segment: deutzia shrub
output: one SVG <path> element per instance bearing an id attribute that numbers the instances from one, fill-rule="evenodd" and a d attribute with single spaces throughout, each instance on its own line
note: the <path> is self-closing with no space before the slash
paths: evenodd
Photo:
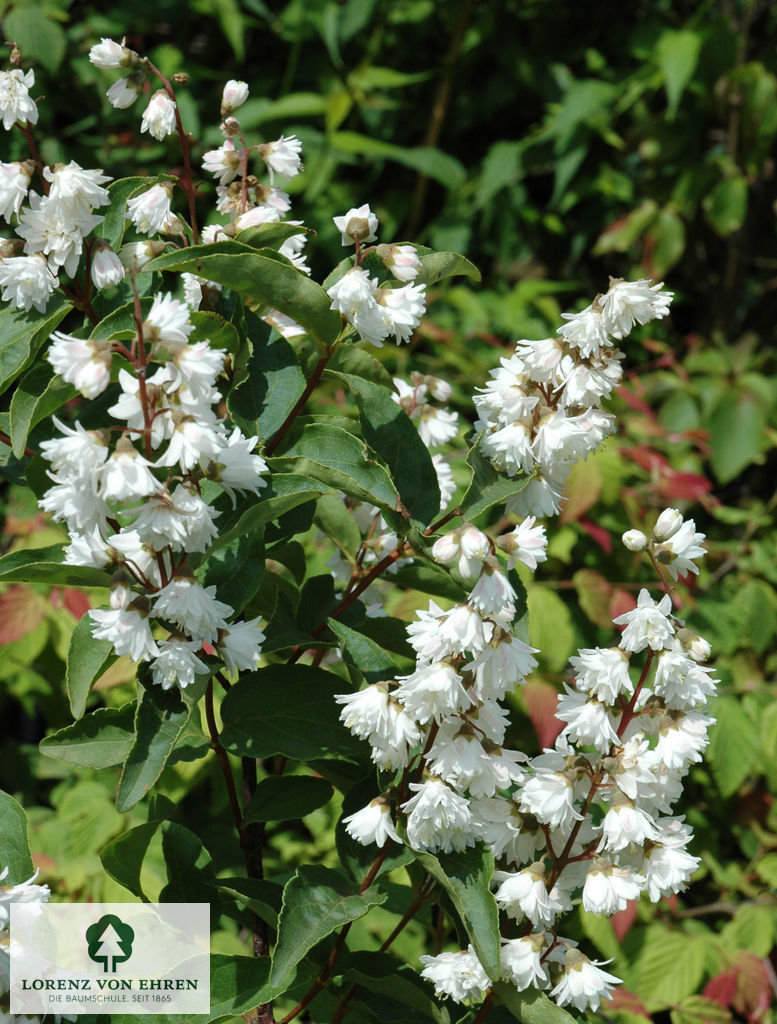
<path id="1" fill-rule="evenodd" d="M 18 348 L 7 438 L 43 510 L 63 531 L 64 545 L 12 553 L 0 561 L 4 579 L 91 588 L 98 600 L 71 635 L 66 686 L 75 723 L 59 735 L 62 743 L 92 742 L 89 766 L 105 770 L 118 762 L 107 736 L 126 732 L 116 799 L 122 813 L 141 802 L 169 763 L 201 758 L 221 773 L 236 856 L 245 858 L 244 876 L 225 886 L 214 911 L 249 927 L 263 972 L 226 995 L 233 1010 L 270 1022 L 277 1001 L 286 1023 L 310 1010 L 315 1020 L 341 1022 L 358 990 L 383 992 L 381 979 L 402 966 L 387 948 L 421 906 L 445 891 L 440 943 L 466 945 L 423 955 L 395 995 L 418 1009 L 439 997 L 475 1007 L 479 1023 L 498 1000 L 519 1017 L 525 1004 L 560 1022 L 560 1007 L 597 1010 L 620 980 L 564 933 L 564 917 L 576 906 L 609 917 L 642 895 L 654 902 L 685 889 L 699 862 L 679 802 L 686 773 L 703 756 L 714 684 L 708 645 L 677 618 L 671 596 L 678 578 L 697 572 L 704 536 L 677 509 L 665 509 L 651 529 L 628 531 L 623 545 L 656 569 L 657 589 L 642 589 L 634 608 L 614 618 L 610 646 L 579 650 L 555 711 L 563 728 L 554 746 L 533 757 L 509 745 L 510 698 L 538 665 L 526 632 L 526 594 L 518 572 L 539 573 L 570 472 L 616 430 L 606 403 L 622 377 L 622 343 L 634 326 L 666 316 L 672 295 L 650 281 L 616 281 L 546 340 L 519 342 L 474 392 L 471 423 L 450 407 L 451 384 L 432 375 L 390 376 L 374 350 L 408 343 L 425 314 L 430 285 L 452 275 L 478 276 L 464 257 L 382 239 L 380 222 L 367 202 L 332 218 L 346 254 L 321 284 L 312 279 L 304 252 L 313 231 L 294 218 L 286 183 L 304 172 L 301 142 L 294 134 L 263 142 L 245 137 L 238 117 L 250 86 L 229 80 L 221 96 L 218 146 L 198 148 L 182 122 L 174 84 L 125 43 L 103 38 L 89 53 L 95 67 L 123 75 L 106 90 L 114 107 L 129 110 L 143 97 L 135 128 L 180 149 L 181 174 L 115 180 L 75 162 L 44 167 L 33 144 L 35 74 L 20 64 L 0 74 L 2 124 L 31 142 L 29 157 L 0 165 L 0 212 L 6 225 L 0 268 L 4 321 Z M 334 785 L 344 795 L 337 842 L 342 868 L 302 864 L 285 884 L 263 875 L 268 840 L 259 796 L 268 781 L 291 819 L 327 803 Z M 346 940 L 352 922 L 386 901 L 385 874 L 408 866 L 401 923 L 368 963 Z M 96 708 L 93 686 L 118 656 L 138 664 L 132 725 Z M 148 828 L 161 831 L 172 881 L 189 838 L 160 801 Z M 49 896 L 29 875 L 0 891 L 0 930 L 7 901 Z M 390 614 L 404 590 L 427 595 L 406 627 Z M 127 844 L 125 880 L 142 868 L 149 842 Z M 338 398 L 324 413 L 314 401 L 321 392 Z"/>

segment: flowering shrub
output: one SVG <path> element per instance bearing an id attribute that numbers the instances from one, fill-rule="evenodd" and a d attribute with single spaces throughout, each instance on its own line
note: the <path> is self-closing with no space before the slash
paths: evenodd
<path id="1" fill-rule="evenodd" d="M 579 904 L 591 915 L 613 916 L 643 893 L 654 903 L 685 888 L 699 863 L 681 807 L 682 781 L 707 744 L 707 703 L 715 690 L 707 643 L 672 613 L 676 580 L 696 571 L 704 536 L 673 507 L 622 541 L 654 566 L 661 599 L 642 589 L 635 607 L 615 617 L 610 646 L 579 650 L 555 712 L 563 727 L 553 747 L 534 757 L 509 745 L 509 699 L 537 665 L 527 634 L 525 582 L 547 558 L 547 526 L 562 507 L 569 473 L 614 432 L 614 417 L 603 406 L 622 377 L 620 343 L 635 326 L 666 316 L 672 295 L 649 281 L 616 281 L 544 341 L 521 341 L 476 391 L 471 433 L 448 407 L 450 384 L 419 372 L 393 380 L 371 350 L 408 341 L 421 323 L 431 287 L 449 275 L 478 276 L 463 256 L 379 240 L 380 224 L 367 203 L 333 218 L 348 254 L 319 286 L 302 254 L 312 230 L 293 219 L 284 184 L 302 170 L 301 144 L 294 135 L 259 144 L 245 138 L 238 119 L 248 86 L 228 81 L 220 105 L 222 144 L 201 157 L 215 183 L 216 206 L 200 224 L 201 193 L 174 83 L 125 45 L 105 38 L 89 54 L 97 68 L 124 72 L 107 96 L 121 110 L 145 98 L 140 131 L 181 143 L 181 174 L 116 180 L 74 163 L 44 166 L 35 139 L 34 77 L 15 50 L 0 83 L 4 127 L 26 136 L 30 159 L 2 165 L 2 216 L 11 229 L 0 260 L 5 386 L 14 384 L 6 438 L 43 510 L 67 530 L 68 544 L 14 551 L 0 559 L 0 580 L 90 588 L 107 599 L 80 619 L 68 643 L 66 684 L 74 722 L 45 739 L 44 752 L 92 770 L 121 766 L 115 806 L 123 814 L 145 801 L 149 817 L 103 847 L 104 870 L 139 899 L 148 846 L 160 831 L 168 878 L 162 899 L 206 898 L 220 916 L 250 928 L 253 952 L 214 954 L 212 1020 L 298 1018 L 333 1021 L 393 1012 L 391 1019 L 449 1021 L 448 999 L 481 1022 L 498 1003 L 518 1020 L 569 1022 L 562 1008 L 598 1010 L 621 979 L 565 933 L 565 917 Z M 244 867 L 238 878 L 215 872 L 201 837 L 175 821 L 176 806 L 148 796 L 167 767 L 198 759 L 217 764 Z M 286 881 L 265 877 L 269 826 L 333 804 L 333 786 L 344 798 L 336 835 L 340 864 L 301 863 Z M 21 808 L 3 794 L 3 900 L 46 899 L 49 889 L 35 883 Z M 387 950 L 416 914 L 437 896 L 443 915 L 432 950 L 408 965 Z M 97 707 L 92 691 L 119 657 L 137 664 L 137 686 L 127 707 Z M 353 924 L 389 902 L 402 907 L 399 923 L 377 951 L 346 944 Z M 408 593 L 432 597 L 407 628 L 392 612 Z M 329 561 L 317 567 L 300 543 L 316 528 Z M 335 411 L 308 413 L 309 402 L 328 385 L 337 394 Z"/>

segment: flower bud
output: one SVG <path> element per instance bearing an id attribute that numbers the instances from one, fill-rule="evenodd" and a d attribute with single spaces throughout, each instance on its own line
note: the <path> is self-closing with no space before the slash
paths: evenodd
<path id="1" fill-rule="evenodd" d="M 102 38 L 100 43 L 91 47 L 89 57 L 91 63 L 101 69 L 109 69 L 124 68 L 137 65 L 139 58 L 136 52 L 126 47 L 123 40 L 121 44 L 107 38 Z"/>
<path id="2" fill-rule="evenodd" d="M 246 101 L 249 93 L 249 87 L 245 82 L 238 80 L 229 80 L 225 85 L 223 90 L 221 102 L 221 117 L 225 118 Z"/>
<path id="3" fill-rule="evenodd" d="M 659 541 L 664 541 L 672 537 L 680 528 L 683 522 L 683 517 L 677 509 L 669 508 L 663 511 L 659 517 L 653 530 L 653 538 Z"/>
<path id="4" fill-rule="evenodd" d="M 360 207 L 350 209 L 344 216 L 332 218 L 336 227 L 341 233 L 341 240 L 343 245 L 352 245 L 356 241 L 361 243 L 375 241 L 378 222 L 377 217 L 372 213 L 368 204 L 364 204 Z"/>
<path id="5" fill-rule="evenodd" d="M 684 649 L 692 659 L 700 663 L 708 660 L 711 654 L 711 646 L 706 640 L 686 627 L 682 627 L 676 634 L 677 639 L 681 644 Z"/>
<path id="6" fill-rule="evenodd" d="M 119 258 L 126 269 L 140 271 L 152 259 L 163 252 L 165 248 L 165 242 L 153 240 L 124 244 L 119 253 Z"/>
<path id="7" fill-rule="evenodd" d="M 100 241 L 95 243 L 92 253 L 91 272 L 91 281 L 98 290 L 116 285 L 125 277 L 126 270 L 120 258 L 107 243 Z"/>
<path id="8" fill-rule="evenodd" d="M 416 278 L 421 267 L 420 261 L 415 247 L 411 245 L 382 244 L 377 247 L 377 254 L 395 278 L 405 283 L 412 281 Z"/>
<path id="9" fill-rule="evenodd" d="M 112 106 L 117 109 L 125 109 L 129 107 L 134 103 L 141 91 L 141 85 L 136 76 L 128 76 L 118 80 L 108 89 L 106 94 Z"/>
<path id="10" fill-rule="evenodd" d="M 627 549 L 634 552 L 639 552 L 644 550 L 647 545 L 647 538 L 645 534 L 638 530 L 629 530 L 622 535 L 622 542 Z"/>

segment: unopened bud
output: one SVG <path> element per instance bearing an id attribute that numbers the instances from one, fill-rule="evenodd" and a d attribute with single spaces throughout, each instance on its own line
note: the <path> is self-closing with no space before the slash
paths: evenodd
<path id="1" fill-rule="evenodd" d="M 189 77 L 186 72 L 178 72 L 172 75 L 172 81 L 178 84 L 184 85 L 188 83 Z"/>
<path id="2" fill-rule="evenodd" d="M 644 550 L 647 545 L 648 540 L 645 534 L 638 530 L 628 530 L 622 536 L 622 542 L 627 549 L 634 552 L 639 552 Z"/>
<path id="3" fill-rule="evenodd" d="M 229 80 L 225 85 L 223 90 L 221 102 L 221 117 L 225 118 L 244 103 L 248 97 L 249 89 L 247 84 L 240 80 Z"/>
<path id="4" fill-rule="evenodd" d="M 672 537 L 680 528 L 683 522 L 683 517 L 677 509 L 669 508 L 663 511 L 659 517 L 653 530 L 653 537 L 659 541 L 665 541 Z"/>
<path id="5" fill-rule="evenodd" d="M 700 663 L 707 661 L 711 654 L 711 646 L 706 640 L 688 628 L 684 627 L 677 632 L 676 637 L 684 649 L 692 659 Z"/>
<path id="6" fill-rule="evenodd" d="M 224 120 L 220 126 L 220 129 L 225 138 L 231 138 L 237 136 L 240 131 L 239 121 L 233 117 L 229 117 Z"/>

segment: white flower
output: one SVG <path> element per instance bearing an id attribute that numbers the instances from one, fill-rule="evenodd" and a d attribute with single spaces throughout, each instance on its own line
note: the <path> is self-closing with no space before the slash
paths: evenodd
<path id="1" fill-rule="evenodd" d="M 328 294 L 332 300 L 331 308 L 341 313 L 356 330 L 362 339 L 380 347 L 389 332 L 389 325 L 385 315 L 385 308 L 378 304 L 376 296 L 378 288 L 377 283 L 365 270 L 355 266 L 328 289 Z"/>
<path id="2" fill-rule="evenodd" d="M 597 849 L 612 852 L 617 852 L 631 845 L 642 846 L 646 840 L 656 840 L 659 836 L 654 820 L 647 812 L 637 807 L 628 800 L 612 806 L 607 812 L 599 828 L 603 834 Z"/>
<path id="3" fill-rule="evenodd" d="M 49 297 L 58 284 L 58 279 L 50 272 L 46 259 L 38 254 L 28 256 L 10 257 L 0 260 L 0 284 L 3 301 L 11 301 L 17 307 L 28 311 L 34 307 L 39 313 L 45 313 Z"/>
<path id="4" fill-rule="evenodd" d="M 47 199 L 67 205 L 77 218 L 83 211 L 90 211 L 96 207 L 107 205 L 110 201 L 110 195 L 103 185 L 112 180 L 110 176 L 104 175 L 101 169 L 84 169 L 76 161 L 71 161 L 66 165 L 58 165 L 54 168 L 44 168 L 43 177 L 51 183 Z"/>
<path id="5" fill-rule="evenodd" d="M 363 845 L 376 844 L 381 848 L 389 839 L 401 844 L 401 840 L 396 831 L 391 814 L 390 806 L 384 797 L 380 796 L 372 800 L 367 806 L 343 819 L 343 824 L 347 833 L 358 842 Z"/>
<path id="6" fill-rule="evenodd" d="M 178 639 L 169 639 L 159 643 L 159 653 L 150 666 L 154 683 L 167 690 L 175 686 L 183 689 L 192 684 L 197 674 L 205 674 L 211 670 L 197 657 L 196 652 L 200 646 L 197 642 Z"/>
<path id="7" fill-rule="evenodd" d="M 138 231 L 143 234 L 152 235 L 160 232 L 171 217 L 171 202 L 172 188 L 167 184 L 156 184 L 136 197 L 127 201 L 127 212 L 129 217 Z"/>
<path id="8" fill-rule="evenodd" d="M 114 592 L 111 597 L 112 609 L 89 610 L 88 615 L 93 620 L 92 634 L 95 638 L 108 640 L 113 644 L 116 654 L 120 656 L 128 655 L 132 661 L 150 660 L 160 652 L 153 638 L 147 615 L 130 604 L 132 593 L 124 588 L 118 588 L 122 592 L 117 599 Z"/>
<path id="9" fill-rule="evenodd" d="M 387 334 L 393 334 L 397 344 L 409 341 L 414 331 L 418 327 L 425 312 L 425 284 L 408 284 L 398 288 L 385 288 L 380 290 L 379 301 L 388 325 Z"/>
<path id="10" fill-rule="evenodd" d="M 249 92 L 249 87 L 243 80 L 229 80 L 224 86 L 222 94 L 221 105 L 221 118 L 226 117 L 243 104 L 247 100 Z"/>
<path id="11" fill-rule="evenodd" d="M 672 603 L 669 594 L 664 595 L 659 603 L 654 602 L 646 589 L 642 589 L 639 594 L 636 608 L 614 619 L 614 624 L 626 626 L 619 643 L 623 649 L 637 653 L 648 647 L 655 651 L 671 647 L 674 628 L 668 616 L 671 611 Z"/>
<path id="12" fill-rule="evenodd" d="M 441 849 L 445 852 L 460 851 L 475 844 L 475 839 L 468 801 L 454 792 L 442 779 L 432 776 L 422 783 L 410 783 L 410 789 L 416 793 L 401 808 L 407 815 L 407 833 L 409 845 L 416 850 L 434 852 Z"/>
<path id="13" fill-rule="evenodd" d="M 558 330 L 564 341 L 570 347 L 579 351 L 579 355 L 583 358 L 599 358 L 603 349 L 609 348 L 611 344 L 602 319 L 601 310 L 597 303 L 596 309 L 592 304 L 577 314 L 562 313 L 562 319 L 566 321 Z"/>
<path id="14" fill-rule="evenodd" d="M 514 601 L 516 597 L 516 593 L 506 576 L 502 573 L 498 566 L 498 562 L 490 555 L 486 560 L 483 571 L 478 581 L 468 597 L 468 603 L 482 615 L 512 618 L 515 610 Z"/>
<path id="15" fill-rule="evenodd" d="M 109 564 L 111 558 L 108 546 L 98 527 L 95 526 L 84 534 L 72 533 L 70 539 L 70 543 L 64 550 L 64 563 L 70 565 L 90 566 L 97 568 L 102 568 Z"/>
<path id="16" fill-rule="evenodd" d="M 544 944 L 544 937 L 542 932 L 510 940 L 503 940 L 500 955 L 502 977 L 507 979 L 520 991 L 531 987 L 546 988 L 549 980 L 545 969 L 539 960 Z"/>
<path id="17" fill-rule="evenodd" d="M 460 528 L 444 535 L 435 542 L 432 548 L 432 557 L 442 564 L 449 564 L 455 561 L 460 575 L 466 579 L 474 579 L 479 576 L 484 561 L 490 550 L 489 537 L 469 523 Z"/>
<path id="18" fill-rule="evenodd" d="M 10 222 L 11 217 L 19 214 L 22 205 L 27 195 L 32 175 L 31 162 L 0 163 L 0 217 Z"/>
<path id="19" fill-rule="evenodd" d="M 639 552 L 644 550 L 647 545 L 647 538 L 645 534 L 638 530 L 634 529 L 625 532 L 622 536 L 622 542 L 627 549 L 633 552 Z"/>
<path id="20" fill-rule="evenodd" d="M 206 151 L 203 155 L 202 165 L 204 170 L 212 175 L 218 180 L 220 185 L 227 185 L 231 182 L 240 174 L 244 151 L 235 149 L 234 141 L 227 139 L 218 149 Z"/>
<path id="21" fill-rule="evenodd" d="M 234 499 L 235 491 L 249 491 L 256 494 L 267 485 L 261 474 L 267 471 L 267 464 L 262 457 L 253 453 L 258 440 L 257 436 L 245 438 L 239 429 L 235 428 L 227 440 L 223 441 L 218 450 L 207 460 L 203 460 L 207 466 L 208 475 L 219 483 L 226 492 Z"/>
<path id="22" fill-rule="evenodd" d="M 147 241 L 127 243 L 119 250 L 119 257 L 124 267 L 129 270 L 133 269 L 139 272 L 154 257 L 164 251 L 165 242 L 147 240 Z"/>
<path id="23" fill-rule="evenodd" d="M 661 291 L 663 282 L 654 285 L 648 280 L 640 280 L 633 282 L 613 278 L 608 292 L 600 299 L 604 329 L 611 335 L 619 340 L 629 333 L 635 323 L 644 324 L 667 315 L 673 293 Z"/>
<path id="24" fill-rule="evenodd" d="M 498 858 L 504 856 L 507 861 L 516 865 L 520 865 L 532 862 L 545 847 L 545 838 L 542 832 L 536 825 L 531 829 L 514 801 L 499 797 L 473 799 L 469 802 L 474 826 L 479 837 L 483 839 L 491 849 L 494 856 Z"/>
<path id="25" fill-rule="evenodd" d="M 133 105 L 140 94 L 140 86 L 132 75 L 116 80 L 105 93 L 111 105 L 116 109 L 126 109 Z"/>
<path id="26" fill-rule="evenodd" d="M 201 642 L 213 643 L 217 638 L 218 630 L 227 626 L 226 618 L 233 613 L 233 609 L 228 605 L 215 599 L 216 587 L 212 585 L 204 589 L 196 580 L 180 577 L 174 579 L 157 594 L 153 607 L 153 613 L 157 616 L 175 623 L 190 637 Z"/>
<path id="27" fill-rule="evenodd" d="M 481 1002 L 490 984 L 490 980 L 470 945 L 466 951 L 441 953 L 436 956 L 422 955 L 419 959 L 425 966 L 420 975 L 434 985 L 436 996 L 440 998 L 451 997 L 456 1003 Z"/>
<path id="28" fill-rule="evenodd" d="M 683 518 L 681 513 L 676 508 L 666 508 L 659 516 L 653 530 L 653 538 L 657 541 L 661 542 L 669 539 L 680 529 L 683 524 Z"/>
<path id="29" fill-rule="evenodd" d="M 96 339 L 80 339 L 58 332 L 53 332 L 46 357 L 54 369 L 65 381 L 72 384 L 86 397 L 91 399 L 102 393 L 110 382 L 110 373 L 111 361 L 110 342 Z"/>
<path id="30" fill-rule="evenodd" d="M 193 331 L 193 325 L 190 320 L 190 311 L 186 303 L 173 298 L 171 293 L 155 295 L 152 305 L 143 323 L 144 338 L 147 344 L 161 342 L 171 345 L 186 345 L 188 336 Z"/>
<path id="31" fill-rule="evenodd" d="M 128 66 L 132 59 L 133 51 L 129 50 L 123 43 L 118 43 L 109 38 L 102 37 L 100 43 L 92 46 L 89 53 L 89 59 L 92 64 L 101 69 L 115 69 Z"/>
<path id="32" fill-rule="evenodd" d="M 196 420 L 193 416 L 186 415 L 178 419 L 173 429 L 167 451 L 157 462 L 157 466 L 172 466 L 179 463 L 183 472 L 190 472 L 200 462 L 207 463 L 220 453 L 222 444 L 221 426 Z"/>
<path id="33" fill-rule="evenodd" d="M 386 769 L 394 769 L 407 766 L 410 749 L 420 741 L 421 737 L 419 726 L 398 701 L 390 697 L 387 706 L 387 713 L 369 737 L 369 741 L 372 747 L 372 759 L 380 767 Z"/>
<path id="34" fill-rule="evenodd" d="M 437 721 L 466 709 L 473 703 L 463 686 L 461 677 L 448 662 L 433 662 L 425 665 L 419 665 L 412 674 L 399 680 L 400 685 L 395 694 L 400 699 L 409 713 L 423 725 L 433 719 Z"/>
<path id="35" fill-rule="evenodd" d="M 691 876 L 701 863 L 700 859 L 690 854 L 684 849 L 692 837 L 691 829 L 681 818 L 675 817 L 657 819 L 656 825 L 660 836 L 654 843 L 648 844 L 641 868 L 646 877 L 646 891 L 651 902 L 656 902 L 661 898 L 684 890 Z"/>
<path id="36" fill-rule="evenodd" d="M 534 572 L 539 562 L 544 562 L 547 558 L 547 539 L 544 525 L 535 526 L 536 516 L 531 516 L 526 518 L 514 528 L 512 532 L 498 537 L 497 546 L 508 554 L 508 570 L 514 568 L 517 562 L 521 562 Z"/>
<path id="37" fill-rule="evenodd" d="M 633 688 L 628 669 L 629 663 L 627 654 L 619 648 L 595 649 L 581 649 L 577 656 L 570 658 L 570 664 L 575 675 L 577 689 L 590 693 L 603 703 L 613 705 L 621 694 L 632 695 Z"/>
<path id="38" fill-rule="evenodd" d="M 274 180 L 274 174 L 278 174 L 283 180 L 288 180 L 296 176 L 302 170 L 301 153 L 302 144 L 296 136 L 286 137 L 282 136 L 274 142 L 260 146 L 259 150 L 269 170 L 271 184 Z"/>
<path id="39" fill-rule="evenodd" d="M 161 489 L 161 485 L 150 471 L 150 463 L 139 453 L 128 439 L 122 437 L 117 444 L 114 452 L 101 468 L 99 476 L 100 495 L 107 501 L 124 501 L 128 499 L 146 497 L 155 493 Z"/>
<path id="40" fill-rule="evenodd" d="M 456 490 L 456 486 L 450 465 L 444 457 L 440 454 L 434 454 L 432 457 L 432 462 L 434 466 L 441 495 L 441 511 L 444 511 L 450 503 Z"/>
<path id="41" fill-rule="evenodd" d="M 354 735 L 362 739 L 368 739 L 372 734 L 385 727 L 388 720 L 388 691 L 385 683 L 375 683 L 357 692 L 335 695 L 335 701 L 344 706 L 339 718 Z"/>
<path id="42" fill-rule="evenodd" d="M 141 124 L 141 132 L 147 132 L 160 141 L 176 131 L 176 106 L 164 90 L 159 90 L 152 97 L 143 114 Z"/>
<path id="43" fill-rule="evenodd" d="M 496 903 L 512 918 L 519 919 L 525 914 L 535 927 L 545 927 L 553 924 L 558 913 L 563 911 L 564 905 L 555 888 L 548 892 L 546 887 L 545 868 L 541 861 L 515 873 L 496 871 L 493 879 L 501 883 L 495 893 Z"/>
<path id="44" fill-rule="evenodd" d="M 72 277 L 76 274 L 83 249 L 84 237 L 104 218 L 92 214 L 85 204 L 74 204 L 45 196 L 41 198 L 31 192 L 29 206 L 23 209 L 16 230 L 17 234 L 25 240 L 24 251 L 28 254 L 40 253 L 49 257 L 49 264 L 54 269 L 64 268 L 67 274 Z"/>
<path id="45" fill-rule="evenodd" d="M 688 713 L 673 712 L 662 724 L 658 731 L 656 746 L 652 752 L 658 762 L 663 763 L 671 772 L 683 772 L 689 764 L 701 761 L 702 754 L 709 741 L 707 730 L 714 722 L 714 718 L 693 711 Z"/>
<path id="46" fill-rule="evenodd" d="M 14 885 L 0 886 L 0 930 L 8 930 L 10 923 L 10 903 L 47 903 L 51 895 L 49 886 L 34 884 L 39 872 L 36 870 L 32 877 L 21 883 Z M 10 868 L 6 867 L 0 874 L 0 882 L 8 877 Z"/>
<path id="47" fill-rule="evenodd" d="M 578 692 L 564 684 L 565 693 L 559 699 L 555 715 L 559 720 L 568 723 L 564 732 L 571 742 L 583 745 L 593 745 L 600 753 L 606 753 L 612 745 L 616 745 L 620 742 L 615 729 L 621 715 L 584 692 Z"/>
<path id="48" fill-rule="evenodd" d="M 596 858 L 592 861 L 585 880 L 582 897 L 584 909 L 590 913 L 610 916 L 625 909 L 628 901 L 638 899 L 645 881 L 643 876 L 627 868 L 621 867 L 602 858 Z"/>
<path id="49" fill-rule="evenodd" d="M 591 1009 L 597 1011 L 602 998 L 608 998 L 614 985 L 621 983 L 620 979 L 600 969 L 599 962 L 590 960 L 576 949 L 568 949 L 566 956 L 566 963 L 564 973 L 561 979 L 549 995 L 560 1006 L 571 1005 L 580 1010 Z"/>
<path id="50" fill-rule="evenodd" d="M 653 547 L 653 551 L 658 562 L 665 565 L 672 578 L 677 581 L 678 575 L 686 576 L 688 572 L 698 574 L 699 570 L 692 559 L 703 557 L 706 551 L 701 545 L 706 535 L 696 532 L 694 520 L 683 521 L 677 529 L 672 531 L 671 536 Z"/>
<path id="51" fill-rule="evenodd" d="M 688 710 L 705 705 L 708 700 L 716 694 L 717 685 L 711 669 L 698 665 L 693 659 L 684 653 L 679 643 L 674 650 L 661 651 L 656 662 L 656 671 L 653 683 L 653 692 L 664 698 L 667 708 Z"/>
<path id="52" fill-rule="evenodd" d="M 353 245 L 356 239 L 361 243 L 376 241 L 376 233 L 379 219 L 372 213 L 368 204 L 364 204 L 357 208 L 352 208 L 343 216 L 333 218 L 335 226 L 341 233 L 341 239 L 344 246 Z"/>
<path id="53" fill-rule="evenodd" d="M 419 610 L 417 614 L 418 621 L 409 625 L 407 629 L 410 644 L 414 647 L 419 657 L 425 660 L 439 660 L 455 653 L 470 651 L 475 654 L 479 654 L 490 640 L 494 629 L 493 623 L 486 621 L 475 611 L 466 605 L 456 605 L 448 611 L 443 611 L 431 600 L 427 611 Z"/>
<path id="54" fill-rule="evenodd" d="M 251 620 L 232 623 L 228 624 L 220 633 L 219 637 L 218 648 L 227 669 L 232 674 L 244 670 L 252 670 L 257 667 L 261 658 L 261 646 L 265 639 L 265 635 L 261 629 L 258 617 Z"/>
<path id="55" fill-rule="evenodd" d="M 377 254 L 395 278 L 404 283 L 412 282 L 417 276 L 421 268 L 421 263 L 416 248 L 411 245 L 395 245 L 381 245 L 377 247 Z"/>
<path id="56" fill-rule="evenodd" d="M 29 95 L 29 89 L 34 85 L 35 79 L 34 73 L 31 69 L 25 73 L 18 67 L 9 72 L 0 71 L 0 111 L 2 115 L 3 125 L 6 130 L 11 130 L 17 121 L 34 125 L 38 120 L 38 110 L 36 105 Z"/>
<path id="57" fill-rule="evenodd" d="M 126 275 L 126 270 L 118 255 L 106 244 L 94 245 L 92 250 L 91 279 L 94 286 L 99 290 L 117 285 Z"/>
<path id="58" fill-rule="evenodd" d="M 474 673 L 476 690 L 481 699 L 500 700 L 518 685 L 525 683 L 527 675 L 537 666 L 537 661 L 531 656 L 538 651 L 509 633 L 497 633 L 491 643 L 467 668 Z"/>

